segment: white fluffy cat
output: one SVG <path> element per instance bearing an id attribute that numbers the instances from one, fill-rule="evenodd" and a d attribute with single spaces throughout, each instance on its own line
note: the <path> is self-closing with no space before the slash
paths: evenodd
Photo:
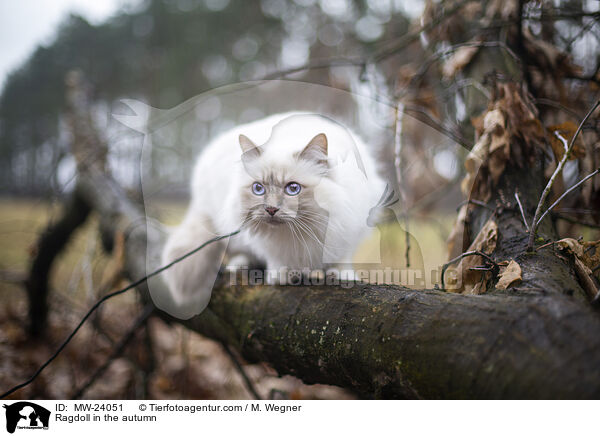
<path id="1" fill-rule="evenodd" d="M 364 143 L 354 134 L 333 120 L 316 114 L 286 113 L 238 126 L 214 139 L 201 154 L 195 167 L 191 187 L 191 202 L 183 222 L 171 233 L 163 252 L 163 262 L 168 263 L 215 236 L 242 229 L 239 234 L 227 240 L 212 244 L 166 271 L 164 275 L 180 317 L 187 318 L 201 312 L 208 303 L 225 251 L 239 263 L 240 253 L 265 261 L 268 271 L 280 273 L 289 270 L 324 270 L 337 264 L 349 264 L 358 245 L 372 230 L 366 225 L 369 211 L 376 203 L 384 189 L 384 183 L 377 173 L 375 163 Z M 281 277 L 270 276 L 272 283 Z"/>

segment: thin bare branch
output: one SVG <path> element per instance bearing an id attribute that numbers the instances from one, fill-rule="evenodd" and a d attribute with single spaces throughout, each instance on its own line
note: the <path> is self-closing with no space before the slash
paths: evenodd
<path id="1" fill-rule="evenodd" d="M 580 181 L 567 190 L 545 211 L 539 219 L 537 224 L 539 224 L 552 209 L 565 197 L 570 193 L 576 189 L 582 184 L 586 181 L 599 173 L 600 173 L 600 167 L 593 172 L 588 175 Z"/>
<path id="2" fill-rule="evenodd" d="M 394 152 L 395 156 L 394 163 L 396 173 L 397 187 L 403 206 L 403 213 L 402 214 L 405 228 L 405 254 L 406 266 L 410 268 L 410 243 L 409 224 L 407 208 L 407 199 L 406 192 L 404 187 L 402 169 L 402 161 L 401 157 L 402 153 L 402 125 L 404 113 L 404 104 L 400 101 L 396 107 L 395 116 Z"/>
<path id="3" fill-rule="evenodd" d="M 536 233 L 539 224 L 548 211 L 552 209 L 556 204 L 552 205 L 542 216 L 542 209 L 555 181 L 560 174 L 570 155 L 582 127 L 588 119 L 600 104 L 600 98 L 596 102 L 586 115 L 579 125 L 577 130 L 573 136 L 570 143 L 556 169 L 552 175 L 540 197 L 532 223 L 527 247 L 527 251 L 532 251 Z M 574 189 L 574 187 L 561 196 L 559 200 Z M 580 183 L 574 186 L 577 187 Z"/>
<path id="4" fill-rule="evenodd" d="M 530 229 L 526 219 L 523 207 L 518 194 L 519 193 L 515 192 L 515 198 L 518 204 L 526 230 L 528 233 L 530 230 Z"/>

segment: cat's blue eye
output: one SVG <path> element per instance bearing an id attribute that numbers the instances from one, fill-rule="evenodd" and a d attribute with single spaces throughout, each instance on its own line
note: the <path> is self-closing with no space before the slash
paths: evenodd
<path id="1" fill-rule="evenodd" d="M 291 182 L 285 186 L 285 193 L 291 196 L 294 196 L 299 194 L 301 190 L 301 185 L 295 182 Z"/>
<path id="2" fill-rule="evenodd" d="M 254 182 L 252 186 L 252 192 L 256 195 L 261 196 L 265 194 L 265 189 L 263 185 L 257 182 Z"/>

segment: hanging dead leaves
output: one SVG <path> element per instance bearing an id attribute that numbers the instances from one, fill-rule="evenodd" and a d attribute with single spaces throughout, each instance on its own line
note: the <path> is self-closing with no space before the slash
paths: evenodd
<path id="1" fill-rule="evenodd" d="M 470 209 L 480 206 L 471 203 L 488 203 L 508 168 L 526 170 L 534 166 L 535 155 L 540 156 L 540 148 L 551 144 L 556 163 L 562 158 L 577 129 L 577 125 L 570 120 L 544 129 L 538 118 L 537 111 L 526 102 L 517 86 L 510 83 L 498 84 L 493 93 L 496 97 L 481 116 L 471 119 L 478 139 L 465 160 L 466 175 L 461 184 L 462 193 L 471 201 L 461 207 L 458 219 L 448 241 L 449 256 L 453 257 L 465 252 L 480 252 L 488 255 L 488 259 L 478 255 L 463 257 L 455 268 L 451 269 L 445 284 L 450 291 L 471 294 L 481 294 L 492 286 L 497 290 L 505 290 L 523 281 L 520 265 L 513 259 L 489 262 L 498 242 L 498 227 L 492 215 L 473 240 L 468 233 Z M 584 276 L 589 279 L 592 268 L 588 259 L 578 256 L 573 244 L 568 244 L 563 239 L 559 247 L 565 246 L 573 254 L 577 268 L 581 273 L 580 281 L 585 281 Z M 582 140 L 578 139 L 570 154 L 569 159 L 577 159 L 585 156 L 585 148 Z M 590 284 L 588 294 L 595 296 L 597 292 Z"/>
<path id="2" fill-rule="evenodd" d="M 524 49 L 528 59 L 528 68 L 531 79 L 531 85 L 538 95 L 543 95 L 549 98 L 564 101 L 566 96 L 562 79 L 568 77 L 578 77 L 581 73 L 581 68 L 572 62 L 571 56 L 552 44 L 534 36 L 528 28 L 523 28 Z"/>
<path id="3" fill-rule="evenodd" d="M 493 187 L 497 185 L 509 162 L 519 168 L 527 167 L 533 163 L 535 147 L 546 140 L 546 134 L 537 117 L 537 111 L 524 101 L 516 85 L 511 83 L 498 84 L 495 93 L 498 97 L 495 101 L 491 102 L 486 112 L 480 116 L 472 119 L 472 123 L 475 128 L 478 139 L 465 161 L 465 167 L 467 174 L 461 185 L 462 192 L 468 198 L 480 200 L 485 202 L 490 200 Z"/>
<path id="4" fill-rule="evenodd" d="M 571 120 L 544 128 L 538 119 L 536 110 L 528 105 L 516 85 L 507 83 L 498 85 L 494 93 L 496 99 L 492 101 L 484 114 L 471 120 L 477 132 L 477 141 L 465 160 L 466 175 L 461 184 L 462 193 L 471 200 L 461 207 L 457 221 L 448 241 L 449 256 L 453 257 L 463 253 L 482 253 L 460 258 L 460 262 L 449 271 L 445 283 L 447 290 L 468 294 L 480 294 L 489 289 L 505 290 L 522 282 L 522 267 L 513 259 L 494 261 L 493 256 L 498 240 L 498 229 L 494 212 L 473 240 L 468 233 L 471 209 L 490 201 L 495 190 L 508 168 L 524 170 L 534 167 L 534 157 L 540 155 L 540 148 L 550 144 L 555 165 L 563 158 L 579 127 Z M 600 241 L 589 242 L 566 238 L 550 244 L 557 248 L 557 254 L 568 262 L 572 262 L 579 281 L 590 299 L 600 300 L 600 292 L 593 278 L 593 271 L 600 267 Z M 579 135 L 568 156 L 570 160 L 582 159 L 587 155 L 583 139 Z M 555 193 L 565 191 L 561 183 L 554 187 Z"/>
<path id="5" fill-rule="evenodd" d="M 443 63 L 442 70 L 442 76 L 448 80 L 453 78 L 468 65 L 479 50 L 478 41 L 474 41 L 473 45 L 466 45 L 458 49 Z"/>
<path id="6" fill-rule="evenodd" d="M 539 122 L 535 109 L 528 106 L 521 96 L 516 85 L 509 83 L 498 84 L 494 93 L 497 97 L 489 106 L 486 112 L 472 120 L 478 139 L 465 161 L 466 175 L 461 184 L 462 193 L 472 201 L 487 203 L 491 198 L 493 190 L 498 184 L 508 165 L 524 168 L 531 165 L 535 154 L 534 148 L 545 139 L 546 133 Z M 446 286 L 454 292 L 477 294 L 485 292 L 490 282 L 498 280 L 497 288 L 505 289 L 521 281 L 521 268 L 514 260 L 492 263 L 479 256 L 471 256 L 461 258 Z M 498 227 L 493 215 L 475 237 L 472 243 L 464 250 L 469 240 L 468 230 L 469 212 L 472 205 L 467 203 L 460 210 L 458 219 L 448 241 L 448 248 L 451 256 L 464 251 L 469 252 L 476 251 L 491 255 L 495 250 L 498 238 Z"/>

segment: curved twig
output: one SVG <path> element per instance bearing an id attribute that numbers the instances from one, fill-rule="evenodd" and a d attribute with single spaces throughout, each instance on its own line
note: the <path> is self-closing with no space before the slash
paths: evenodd
<path id="1" fill-rule="evenodd" d="M 466 252 L 452 259 L 442 266 L 441 277 L 441 286 L 442 284 L 441 290 L 445 290 L 444 276 L 447 269 L 450 265 L 464 258 L 465 257 L 478 255 L 482 257 L 492 264 L 493 264 L 495 268 L 499 268 L 499 265 L 488 255 L 481 251 L 476 250 L 472 251 Z"/>

